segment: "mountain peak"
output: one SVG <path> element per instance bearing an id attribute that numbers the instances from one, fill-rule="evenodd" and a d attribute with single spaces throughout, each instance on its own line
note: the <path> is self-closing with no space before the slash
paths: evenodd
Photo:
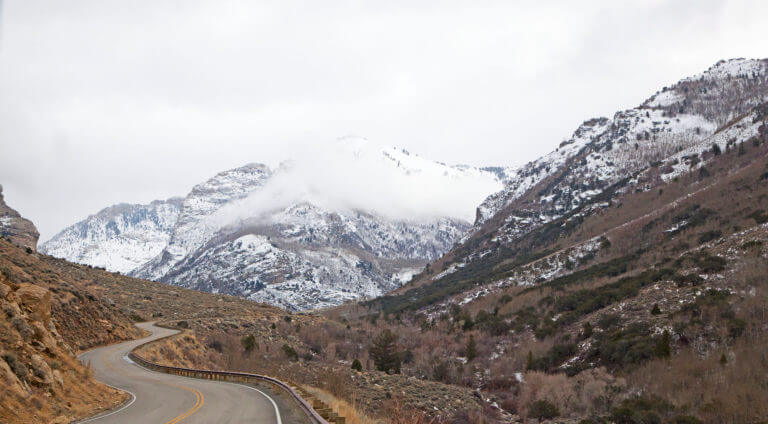
<path id="1" fill-rule="evenodd" d="M 707 79 L 722 79 L 732 77 L 754 77 L 766 75 L 766 68 L 768 68 L 768 59 L 760 59 L 732 58 L 734 59 L 720 60 L 705 71 L 692 77 L 686 78 L 686 80 Z"/>

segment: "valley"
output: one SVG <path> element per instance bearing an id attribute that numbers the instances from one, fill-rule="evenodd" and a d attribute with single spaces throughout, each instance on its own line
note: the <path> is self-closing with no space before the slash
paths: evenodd
<path id="1" fill-rule="evenodd" d="M 275 416 L 267 398 L 237 385 L 151 372 L 125 359 L 130 351 L 158 367 L 257 374 L 284 381 L 329 421 L 354 424 L 605 423 L 760 423 L 768 417 L 768 360 L 768 82 L 768 60 L 732 59 L 665 87 L 634 108 L 585 121 L 550 153 L 517 168 L 449 166 L 396 149 L 379 149 L 366 141 L 345 139 L 339 144 L 345 166 L 420 187 L 430 187 L 450 198 L 477 196 L 474 223 L 449 210 L 409 219 L 386 204 L 402 201 L 385 186 L 375 187 L 391 201 L 376 203 L 345 185 L 361 203 L 331 202 L 332 189 L 319 196 L 315 185 L 302 182 L 308 165 L 299 161 L 274 168 L 255 163 L 223 172 L 196 186 L 183 198 L 109 207 L 60 232 L 38 249 L 35 226 L 0 200 L 0 306 L 0 379 L 0 422 L 72 422 L 81 419 L 134 423 L 144 419 L 208 422 L 224 414 L 228 419 L 305 420 L 296 401 L 283 393 Z M 194 388 L 160 389 L 158 383 Z"/>

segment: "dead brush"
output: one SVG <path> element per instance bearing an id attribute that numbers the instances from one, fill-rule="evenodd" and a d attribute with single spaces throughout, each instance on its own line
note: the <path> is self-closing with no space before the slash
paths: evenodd
<path id="1" fill-rule="evenodd" d="M 404 406 L 400 399 L 394 397 L 383 409 L 383 413 L 382 415 L 387 417 L 390 424 L 442 424 L 442 422 L 435 418 L 428 417 L 420 411 L 410 408 Z"/>
<path id="2" fill-rule="evenodd" d="M 325 390 L 310 386 L 301 386 L 306 390 L 328 405 L 335 412 L 340 416 L 344 417 L 347 424 L 385 424 L 382 420 L 373 418 L 365 414 L 358 405 L 354 397 L 349 401 L 344 400 L 337 397 Z"/>

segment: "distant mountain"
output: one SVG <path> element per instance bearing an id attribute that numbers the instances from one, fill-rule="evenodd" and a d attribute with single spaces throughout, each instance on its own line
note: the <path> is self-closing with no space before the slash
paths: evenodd
<path id="1" fill-rule="evenodd" d="M 451 166 L 425 159 L 401 149 L 375 147 L 364 139 L 347 136 L 328 148 L 329 158 L 291 160 L 274 169 L 260 164 L 251 164 L 220 173 L 193 188 L 186 198 L 152 202 L 148 205 L 119 205 L 107 208 L 60 232 L 41 247 L 48 254 L 141 277 L 210 292 L 243 296 L 294 310 L 324 307 L 363 297 L 374 297 L 400 286 L 428 262 L 443 255 L 471 226 L 464 216 L 457 216 L 450 203 L 460 203 L 467 193 L 478 199 L 501 187 L 506 168 L 477 168 L 463 165 Z M 438 205 L 409 219 L 408 203 L 412 197 L 423 198 L 422 203 Z"/>
<path id="2" fill-rule="evenodd" d="M 203 183 L 196 185 L 188 195 L 184 198 L 179 211 L 177 220 L 170 230 L 170 237 L 168 242 L 156 256 L 133 271 L 133 274 L 145 279 L 161 280 L 174 266 L 188 255 L 204 245 L 219 228 L 205 220 L 225 205 L 237 200 L 242 199 L 255 190 L 263 186 L 272 174 L 272 170 L 262 164 L 250 164 L 245 166 L 220 173 Z"/>
<path id="3" fill-rule="evenodd" d="M 36 250 L 39 237 L 39 233 L 34 224 L 30 221 L 24 218 L 15 210 L 9 207 L 4 201 L 2 184 L 0 186 L 0 236 L 10 239 L 13 243 Z"/>
<path id="4" fill-rule="evenodd" d="M 167 244 L 172 230 L 177 222 L 183 198 L 172 198 L 165 201 L 155 201 L 145 205 L 121 204 L 106 208 L 65 229 L 39 247 L 41 252 L 66 259 L 70 261 L 92 265 L 123 273 L 128 273 L 158 255 Z"/>

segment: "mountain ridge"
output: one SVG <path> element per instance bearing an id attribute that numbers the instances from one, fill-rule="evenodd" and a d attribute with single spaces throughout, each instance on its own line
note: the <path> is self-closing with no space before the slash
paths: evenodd
<path id="1" fill-rule="evenodd" d="M 764 101 L 768 100 L 768 59 L 733 59 L 720 61 L 701 74 L 682 79 L 677 83 L 658 91 L 636 108 L 616 112 L 613 118 L 594 118 L 586 121 L 556 150 L 513 171 L 514 174 L 503 190 L 490 196 L 478 208 L 478 218 L 472 228 L 446 256 L 430 264 L 430 269 L 416 276 L 412 282 L 394 292 L 404 296 L 410 288 L 433 284 L 443 279 L 458 279 L 457 275 L 468 272 L 470 262 L 484 263 L 484 258 L 497 255 L 524 256 L 520 242 L 544 231 L 556 234 L 560 231 L 552 228 L 556 222 L 568 226 L 611 205 L 611 198 L 628 190 L 648 190 L 663 181 L 671 181 L 683 173 L 701 169 L 714 155 L 709 152 L 716 143 L 720 152 L 737 147 L 733 144 L 761 136 L 765 128 L 757 111 Z M 654 103 L 660 96 L 669 100 L 657 105 Z"/>
<path id="2" fill-rule="evenodd" d="M 103 211 L 130 211 L 121 220 L 141 222 L 151 204 L 167 209 L 162 226 L 153 225 L 155 245 L 132 260 L 119 261 L 115 256 L 129 256 L 135 253 L 116 242 L 121 236 L 108 228 L 111 224 L 96 214 L 65 230 L 42 246 L 46 253 L 145 278 L 212 292 L 234 294 L 292 309 L 331 306 L 361 297 L 373 297 L 397 287 L 427 262 L 441 256 L 469 227 L 469 222 L 430 214 L 412 219 L 389 217 L 384 213 L 359 208 L 359 203 L 313 203 L 319 189 L 312 185 L 295 187 L 296 180 L 323 168 L 314 163 L 308 172 L 301 169 L 308 162 L 284 162 L 276 169 L 253 163 L 219 173 L 194 187 L 185 198 L 136 206 L 114 206 Z M 372 168 L 375 175 L 396 175 L 404 181 L 415 179 L 429 185 L 442 184 L 448 191 L 453 183 L 476 191 L 498 182 L 505 168 L 482 169 L 464 165 L 452 166 L 426 160 L 403 149 L 377 147 L 358 137 L 341 139 L 328 164 L 350 160 L 366 164 L 360 170 Z M 76 238 L 86 226 L 103 237 L 90 245 L 87 237 Z M 103 257 L 88 256 L 89 250 L 100 250 Z M 141 236 L 146 226 L 139 226 L 134 232 Z M 116 270 L 115 263 L 131 265 Z M 301 199 L 306 193 L 310 194 L 309 201 Z M 332 199 L 344 199 L 332 192 Z M 129 235 L 132 229 L 121 227 Z"/>

